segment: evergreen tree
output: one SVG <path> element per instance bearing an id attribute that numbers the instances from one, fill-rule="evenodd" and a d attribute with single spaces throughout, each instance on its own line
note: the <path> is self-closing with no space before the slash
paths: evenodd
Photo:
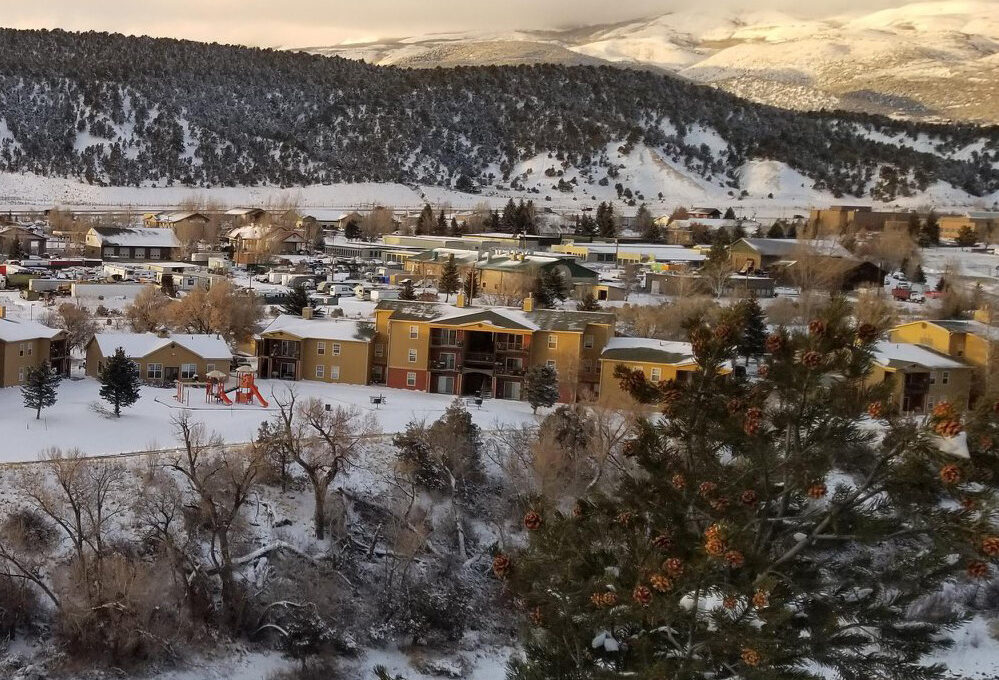
<path id="1" fill-rule="evenodd" d="M 767 232 L 767 238 L 777 239 L 781 239 L 785 238 L 784 224 L 782 220 L 775 220 Z"/>
<path id="2" fill-rule="evenodd" d="M 57 400 L 57 389 L 62 377 L 46 362 L 36 366 L 30 367 L 26 370 L 25 379 L 21 389 L 25 407 L 36 409 L 36 419 L 40 419 L 41 410 L 55 404 Z"/>
<path id="3" fill-rule="evenodd" d="M 349 220 L 344 229 L 344 237 L 348 240 L 358 240 L 361 236 L 361 230 L 359 224 L 354 220 Z"/>
<path id="4" fill-rule="evenodd" d="M 598 206 L 596 218 L 596 225 L 599 235 L 604 238 L 612 238 L 616 236 L 617 232 L 613 208 L 613 204 L 603 202 Z"/>
<path id="5" fill-rule="evenodd" d="M 425 204 L 414 226 L 414 235 L 428 235 L 434 232 L 435 225 L 435 219 L 433 209 L 429 204 Z"/>
<path id="6" fill-rule="evenodd" d="M 785 238 L 793 239 L 797 239 L 797 226 L 795 222 L 792 222 L 788 227 L 785 234 Z"/>
<path id="7" fill-rule="evenodd" d="M 642 203 L 639 207 L 636 216 L 636 228 L 642 235 L 643 240 L 650 242 L 658 242 L 661 237 L 660 231 L 654 220 L 652 215 L 645 203 Z"/>
<path id="8" fill-rule="evenodd" d="M 453 215 L 450 221 L 448 230 L 447 235 L 454 237 L 462 235 L 463 231 L 461 226 Z"/>
<path id="9" fill-rule="evenodd" d="M 478 270 L 470 266 L 466 272 L 462 287 L 469 302 L 477 296 L 479 291 L 479 285 Z"/>
<path id="10" fill-rule="evenodd" d="M 437 219 L 435 227 L 433 233 L 436 235 L 445 235 L 448 230 L 448 223 L 443 210 L 440 210 Z"/>
<path id="11" fill-rule="evenodd" d="M 579 303 L 577 303 L 577 310 L 580 311 L 592 312 L 601 311 L 602 308 L 596 298 L 591 292 L 586 292 Z"/>
<path id="12" fill-rule="evenodd" d="M 508 233 L 515 233 L 517 229 L 517 207 L 512 198 L 510 198 L 504 208 L 499 223 L 501 231 Z"/>
<path id="13" fill-rule="evenodd" d="M 458 291 L 461 286 L 460 274 L 453 254 L 449 254 L 448 258 L 442 267 L 438 283 L 438 290 L 445 294 L 445 301 L 447 301 L 450 295 Z"/>
<path id="14" fill-rule="evenodd" d="M 281 308 L 283 313 L 296 316 L 302 316 L 304 308 L 313 306 L 308 292 L 304 286 L 299 285 L 291 288 L 287 294 Z M 322 317 L 322 312 L 318 309 L 313 307 L 313 317 Z"/>
<path id="15" fill-rule="evenodd" d="M 596 235 L 597 229 L 596 221 L 588 213 L 584 213 L 578 220 L 577 234 L 584 236 L 592 237 Z"/>
<path id="16" fill-rule="evenodd" d="M 325 253 L 326 241 L 326 237 L 322 230 L 319 230 L 314 238 L 312 246 L 314 254 L 321 254 Z"/>
<path id="17" fill-rule="evenodd" d="M 977 245 L 978 239 L 975 229 L 970 226 L 966 225 L 961 227 L 955 241 L 958 246 L 963 247 L 971 247 Z"/>
<path id="18" fill-rule="evenodd" d="M 19 260 L 23 258 L 24 254 L 22 244 L 18 238 L 14 237 L 11 241 L 7 254 L 9 260 Z"/>
<path id="19" fill-rule="evenodd" d="M 559 271 L 553 268 L 541 269 L 537 274 L 532 292 L 537 306 L 545 308 L 553 308 L 557 302 L 565 300 L 569 293 L 567 283 Z"/>
<path id="20" fill-rule="evenodd" d="M 935 292 L 943 292 L 947 289 L 948 285 L 943 276 L 941 276 L 937 281 L 934 288 Z"/>
<path id="21" fill-rule="evenodd" d="M 735 220 L 736 216 L 733 208 L 731 206 L 726 209 L 722 219 L 731 220 Z"/>
<path id="22" fill-rule="evenodd" d="M 767 328 L 764 314 L 758 301 L 754 295 L 739 303 L 739 312 L 741 319 L 741 332 L 738 343 L 738 353 L 745 358 L 747 365 L 750 358 L 758 358 L 764 353 Z"/>
<path id="23" fill-rule="evenodd" d="M 918 243 L 921 247 L 930 247 L 939 245 L 940 237 L 940 232 L 938 218 L 936 211 L 930 210 L 925 219 L 919 232 Z"/>
<path id="24" fill-rule="evenodd" d="M 665 417 L 641 423 L 623 449 L 632 468 L 617 481 L 586 492 L 570 514 L 545 499 L 531 499 L 528 547 L 520 553 L 495 555 L 493 568 L 534 623 L 524 642 L 526 660 L 511 663 L 510 680 L 631 678 L 820 680 L 827 677 L 929 680 L 946 676 L 946 667 L 924 665 L 926 657 L 945 647 L 962 616 L 953 609 L 922 606 L 957 581 L 985 582 L 997 569 L 999 538 L 993 513 L 999 457 L 999 427 L 992 399 L 964 423 L 949 404 L 939 405 L 924 425 L 896 416 L 890 410 L 892 385 L 870 380 L 876 329 L 851 323 L 847 305 L 837 299 L 801 332 L 777 332 L 766 339 L 770 355 L 759 383 L 733 379 L 722 370 L 737 350 L 738 314 L 726 312 L 713 324 L 694 323 L 690 335 L 699 368 L 683 383 L 650 384 L 640 371 L 615 371 L 629 392 L 659 406 Z M 940 449 L 967 428 L 970 458 L 956 457 Z"/>
<path id="25" fill-rule="evenodd" d="M 99 374 L 99 378 L 101 385 L 99 393 L 102 399 L 111 404 L 115 417 L 120 417 L 121 409 L 128 407 L 135 403 L 140 395 L 140 379 L 137 366 L 125 354 L 124 350 L 119 346 L 111 356 L 106 358 L 105 363 Z"/>
<path id="26" fill-rule="evenodd" d="M 406 279 L 401 282 L 401 285 L 399 295 L 399 299 L 409 301 L 416 300 L 417 296 L 413 282 L 411 279 Z"/>
<path id="27" fill-rule="evenodd" d="M 911 277 L 912 282 L 919 284 L 926 284 L 926 279 L 925 274 L 921 266 L 917 264 L 913 273 Z"/>
<path id="28" fill-rule="evenodd" d="M 530 367 L 524 377 L 524 390 L 527 400 L 532 407 L 535 414 L 540 406 L 550 407 L 556 403 L 559 397 L 558 376 L 556 369 L 546 364 L 541 364 Z"/>

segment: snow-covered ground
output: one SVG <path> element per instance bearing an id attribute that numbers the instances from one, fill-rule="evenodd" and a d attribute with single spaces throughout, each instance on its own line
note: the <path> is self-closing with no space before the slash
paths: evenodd
<path id="1" fill-rule="evenodd" d="M 63 380 L 60 386 L 57 405 L 43 411 L 41 420 L 35 420 L 34 413 L 23 407 L 20 389 L 14 388 L 0 389 L 0 428 L 5 434 L 4 446 L 0 449 L 0 462 L 34 461 L 48 448 L 78 449 L 90 455 L 129 453 L 176 447 L 171 420 L 185 407 L 176 400 L 174 388 L 143 387 L 140 400 L 132 407 L 124 410 L 120 418 L 105 418 L 95 413 L 90 405 L 102 403 L 98 393 L 100 385 L 94 378 Z M 378 386 L 337 385 L 308 381 L 291 382 L 274 380 L 257 380 L 257 387 L 270 403 L 268 409 L 255 404 L 229 406 L 205 403 L 203 390 L 190 390 L 188 404 L 195 420 L 221 435 L 229 444 L 252 441 L 260 423 L 273 416 L 276 408 L 272 398 L 286 399 L 289 389 L 295 389 L 299 399 L 316 398 L 334 406 L 349 405 L 374 413 L 384 434 L 398 432 L 412 419 L 434 421 L 443 412 L 454 397 Z M 495 430 L 507 425 L 533 420 L 530 405 L 524 402 L 495 399 L 486 401 L 481 408 L 469 407 L 475 422 L 484 429 Z M 371 404 L 370 397 L 383 395 L 387 402 L 380 407 Z"/>

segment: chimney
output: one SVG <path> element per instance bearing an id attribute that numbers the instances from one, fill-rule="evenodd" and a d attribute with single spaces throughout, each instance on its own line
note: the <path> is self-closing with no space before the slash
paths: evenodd
<path id="1" fill-rule="evenodd" d="M 460 308 L 465 308 L 467 305 L 467 300 L 464 291 L 460 291 L 457 296 L 455 305 Z"/>
<path id="2" fill-rule="evenodd" d="M 313 317 L 314 310 L 311 306 L 307 306 L 302 308 L 302 318 L 306 320 L 310 320 L 314 318 Z"/>
<path id="3" fill-rule="evenodd" d="M 533 294 L 529 294 L 524 298 L 522 307 L 524 312 L 534 312 L 534 301 Z"/>

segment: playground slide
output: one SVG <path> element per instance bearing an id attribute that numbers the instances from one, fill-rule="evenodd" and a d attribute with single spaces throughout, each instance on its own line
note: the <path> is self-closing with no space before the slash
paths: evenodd
<path id="1" fill-rule="evenodd" d="M 256 397 L 263 407 L 268 407 L 268 402 L 263 398 L 258 389 L 254 384 L 250 388 L 251 393 Z"/>
<path id="2" fill-rule="evenodd" d="M 220 389 L 216 394 L 224 404 L 228 405 L 232 405 L 232 401 L 227 395 L 225 390 Z"/>

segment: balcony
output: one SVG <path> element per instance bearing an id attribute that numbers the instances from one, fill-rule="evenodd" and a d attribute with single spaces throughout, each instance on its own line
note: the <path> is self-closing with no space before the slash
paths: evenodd
<path id="1" fill-rule="evenodd" d="M 460 340 L 454 340 L 446 338 L 436 337 L 432 335 L 430 341 L 430 346 L 436 348 L 459 348 L 463 347 L 463 342 Z"/>
<path id="2" fill-rule="evenodd" d="M 503 352 L 504 353 L 529 353 L 529 347 L 523 344 L 513 343 L 497 342 L 495 345 L 495 349 L 497 353 Z"/>
<path id="3" fill-rule="evenodd" d="M 522 367 L 508 367 L 504 364 L 500 364 L 496 368 L 495 372 L 498 376 L 518 378 L 525 376 L 526 369 Z"/>
<path id="4" fill-rule="evenodd" d="M 436 361 L 431 363 L 430 369 L 437 372 L 456 372 L 462 369 L 461 368 L 460 364 L 446 362 Z"/>
<path id="5" fill-rule="evenodd" d="M 490 352 L 466 352 L 463 357 L 465 365 L 488 368 L 493 368 L 495 363 L 495 354 Z"/>
<path id="6" fill-rule="evenodd" d="M 282 347 L 280 344 L 274 344 L 266 348 L 265 356 L 268 356 L 272 358 L 299 359 L 300 355 L 300 346 L 296 343 L 295 345 Z"/>

